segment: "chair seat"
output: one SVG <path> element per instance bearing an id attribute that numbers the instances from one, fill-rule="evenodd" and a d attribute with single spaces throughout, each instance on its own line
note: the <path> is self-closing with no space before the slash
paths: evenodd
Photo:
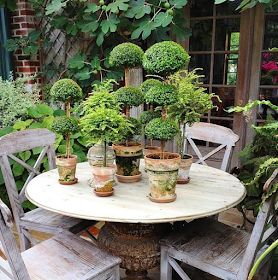
<path id="1" fill-rule="evenodd" d="M 187 224 L 184 229 L 174 233 L 165 239 L 161 240 L 161 244 L 169 248 L 169 255 L 188 264 L 194 264 L 194 266 L 203 270 L 204 271 L 209 272 L 210 268 L 217 267 L 221 270 L 227 271 L 234 275 L 238 272 L 250 237 L 249 233 L 231 227 L 214 220 L 206 218 L 206 219 L 197 220 Z"/>
<path id="2" fill-rule="evenodd" d="M 22 253 L 23 259 L 32 280 L 81 280 L 96 279 L 100 280 L 113 279 L 111 275 L 115 275 L 115 271 L 111 270 L 122 261 L 117 257 L 112 256 L 98 248 L 91 243 L 84 240 L 69 232 L 68 232 L 58 234 L 52 238 L 42 242 L 41 243 Z"/>
<path id="3" fill-rule="evenodd" d="M 50 233 L 57 233 L 65 230 L 69 230 L 75 227 L 79 229 L 79 231 L 87 226 L 91 225 L 93 221 L 85 221 L 81 219 L 65 216 L 49 211 L 45 210 L 41 208 L 38 208 L 33 210 L 26 213 L 21 219 L 21 225 L 28 229 L 36 230 L 40 231 L 41 230 L 45 230 Z M 75 231 L 78 232 L 78 230 Z"/>

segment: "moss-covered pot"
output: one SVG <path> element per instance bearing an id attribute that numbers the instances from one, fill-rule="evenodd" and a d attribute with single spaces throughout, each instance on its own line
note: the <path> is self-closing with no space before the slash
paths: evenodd
<path id="1" fill-rule="evenodd" d="M 76 155 L 72 155 L 68 158 L 62 155 L 56 157 L 56 164 L 58 169 L 59 177 L 59 183 L 65 185 L 71 185 L 77 183 L 78 180 L 77 179 L 75 176 L 76 173 L 77 157 Z"/>
<path id="2" fill-rule="evenodd" d="M 114 177 L 115 173 L 115 167 L 114 165 L 110 165 L 105 167 L 101 166 L 93 166 L 92 169 L 92 174 L 94 190 L 95 194 L 101 196 L 109 196 L 113 194 Z"/>
<path id="3" fill-rule="evenodd" d="M 161 153 L 157 153 L 149 154 L 145 156 L 145 167 L 149 176 L 150 194 L 150 199 L 155 202 L 165 203 L 174 201 L 176 199 L 176 195 L 175 191 L 178 172 L 180 165 L 181 159 L 180 155 L 176 153 L 172 153 L 164 152 L 162 160 L 161 157 Z"/>
<path id="4" fill-rule="evenodd" d="M 191 155 L 185 154 L 181 160 L 180 169 L 179 167 L 177 183 L 180 184 L 184 184 L 188 183 L 190 179 L 189 176 L 190 168 L 193 162 L 193 156 Z"/>
<path id="5" fill-rule="evenodd" d="M 121 182 L 136 182 L 141 180 L 140 171 L 139 172 L 140 164 L 140 158 L 142 158 L 143 152 L 143 148 L 141 144 L 136 142 L 128 142 L 128 145 L 122 144 L 115 144 L 112 146 L 115 152 L 116 156 L 116 162 L 117 168 L 116 175 L 121 175 L 116 178 Z M 124 176 L 125 177 L 130 177 L 125 180 Z M 134 181 L 131 177 L 133 177 Z"/>

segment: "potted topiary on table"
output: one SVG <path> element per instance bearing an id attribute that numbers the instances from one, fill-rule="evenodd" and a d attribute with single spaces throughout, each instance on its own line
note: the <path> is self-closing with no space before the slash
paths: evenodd
<path id="1" fill-rule="evenodd" d="M 55 82 L 50 91 L 50 93 L 54 100 L 59 101 L 64 103 L 66 116 L 58 117 L 54 120 L 53 125 L 53 130 L 63 135 L 65 139 L 66 144 L 65 155 L 58 155 L 56 158 L 56 164 L 58 169 L 59 175 L 59 183 L 69 185 L 77 183 L 77 178 L 75 177 L 77 160 L 77 156 L 71 154 L 71 150 L 70 137 L 71 133 L 75 133 L 78 129 L 78 122 L 75 118 L 71 117 L 71 105 L 76 101 L 81 100 L 83 95 L 82 90 L 78 84 L 74 81 L 70 79 L 62 79 L 56 82 Z"/>
<path id="2" fill-rule="evenodd" d="M 146 92 L 145 97 L 146 102 L 161 107 L 161 117 L 153 119 L 146 125 L 145 132 L 147 138 L 161 141 L 161 152 L 145 155 L 145 166 L 149 176 L 149 181 L 151 190 L 149 198 L 155 202 L 173 202 L 176 198 L 175 190 L 177 177 L 181 159 L 180 155 L 176 153 L 169 153 L 164 151 L 166 141 L 173 139 L 179 131 L 179 128 L 177 122 L 167 116 L 167 107 L 178 101 L 178 93 L 176 87 L 165 82 L 167 76 L 187 66 L 189 61 L 189 55 L 178 43 L 166 41 L 154 45 L 145 52 L 143 60 L 143 66 L 148 73 L 158 76 L 164 81 L 152 87 Z"/>
<path id="3" fill-rule="evenodd" d="M 114 142 L 113 146 L 116 156 L 117 171 L 116 175 L 118 180 L 122 182 L 136 182 L 140 180 L 142 176 L 141 172 L 139 171 L 139 167 L 140 159 L 143 153 L 143 148 L 140 142 L 132 141 L 134 135 L 139 135 L 141 130 L 140 123 L 137 119 L 130 117 L 130 108 L 133 106 L 138 106 L 142 104 L 144 100 L 144 97 L 140 89 L 133 87 L 129 86 L 127 87 L 123 87 L 119 89 L 115 92 L 115 96 L 121 107 L 125 113 L 127 120 L 131 122 L 134 128 L 133 132 L 127 131 L 124 136 L 125 141 L 118 143 Z"/>
<path id="4" fill-rule="evenodd" d="M 191 125 L 196 122 L 199 122 L 202 116 L 209 111 L 216 107 L 212 103 L 212 98 L 216 97 L 220 103 L 220 100 L 218 96 L 214 94 L 208 94 L 205 87 L 200 86 L 201 82 L 200 80 L 203 76 L 196 73 L 197 70 L 203 70 L 201 69 L 196 69 L 192 71 L 183 70 L 179 71 L 168 77 L 167 82 L 168 83 L 175 86 L 177 88 L 178 96 L 177 102 L 171 104 L 168 108 L 168 112 L 170 117 L 176 119 L 182 129 L 181 133 L 179 134 L 178 149 L 181 156 L 181 163 L 177 183 L 182 184 L 188 183 L 190 179 L 189 174 L 190 168 L 193 162 L 193 158 L 192 155 L 186 154 L 184 152 L 184 147 L 186 135 L 186 126 Z"/>

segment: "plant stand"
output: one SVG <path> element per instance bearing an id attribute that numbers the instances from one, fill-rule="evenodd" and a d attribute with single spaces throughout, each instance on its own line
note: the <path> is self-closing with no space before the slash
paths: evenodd
<path id="1" fill-rule="evenodd" d="M 170 231 L 170 224 L 137 224 L 127 223 L 129 224 L 109 222 L 105 224 L 99 235 L 98 241 L 100 247 L 114 255 L 118 256 L 122 259 L 121 268 L 126 269 L 126 280 L 133 280 L 137 279 L 148 280 L 148 271 L 149 270 L 159 265 L 160 259 L 160 249 L 159 240 Z"/>

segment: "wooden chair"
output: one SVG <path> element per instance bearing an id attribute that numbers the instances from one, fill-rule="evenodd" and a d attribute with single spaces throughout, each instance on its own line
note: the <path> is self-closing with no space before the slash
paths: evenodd
<path id="1" fill-rule="evenodd" d="M 227 171 L 229 166 L 229 162 L 232 154 L 233 148 L 238 140 L 239 140 L 239 136 L 234 133 L 231 129 L 225 127 L 210 123 L 198 122 L 200 123 L 195 123 L 191 126 L 186 127 L 185 133 L 187 141 L 185 141 L 184 150 L 186 154 L 188 151 L 188 143 L 189 143 L 198 157 L 198 161 L 195 163 L 200 163 L 206 165 L 208 164 L 205 161 L 213 155 L 220 151 L 220 150 L 225 149 L 225 153 L 221 165 L 221 170 Z M 219 146 L 211 151 L 207 154 L 203 156 L 193 140 L 200 140 L 213 143 L 220 144 Z"/>
<path id="2" fill-rule="evenodd" d="M 40 173 L 40 168 L 43 160 L 47 155 L 48 159 L 49 169 L 55 168 L 55 152 L 53 148 L 53 145 L 55 141 L 55 134 L 46 129 L 30 129 L 9 134 L 0 138 L 0 165 L 13 214 L 20 241 L 20 246 L 22 251 L 30 247 L 31 243 L 35 243 L 27 230 L 34 230 L 47 233 L 54 234 L 70 230 L 75 233 L 77 233 L 88 226 L 91 222 L 86 221 L 61 215 L 39 208 L 26 213 L 24 213 L 22 205 L 26 200 L 25 193 L 25 189 L 30 180 Z M 29 175 L 20 193 L 18 192 L 14 176 L 11 168 L 9 159 L 14 161 L 21 165 L 29 171 Z M 24 151 L 27 151 L 41 147 L 42 149 L 33 167 L 14 155 Z"/>
<path id="3" fill-rule="evenodd" d="M 189 280 L 189 276 L 185 273 L 176 260 L 180 261 L 220 278 L 227 280 L 246 280 L 253 263 L 258 252 L 270 241 L 278 237 L 277 218 L 275 211 L 275 194 L 270 199 L 264 202 L 259 212 L 251 235 L 248 233 L 235 228 L 230 227 L 214 220 L 206 218 L 207 219 L 197 220 L 187 224 L 183 230 L 175 233 L 161 241 L 161 276 L 160 280 L 168 280 L 172 279 L 172 268 L 176 271 L 183 280 Z M 263 190 L 267 190 L 273 183 L 278 181 L 278 168 L 266 183 Z M 267 279 L 267 273 L 265 272 L 263 277 L 258 279 Z"/>
<path id="4" fill-rule="evenodd" d="M 0 266 L 0 280 L 10 279 L 17 280 L 86 280 L 92 279 L 99 280 L 116 280 L 120 279 L 119 270 L 119 265 L 121 261 L 118 257 L 112 256 L 96 247 L 92 244 L 69 232 L 60 233 L 52 238 L 42 242 L 32 248 L 20 253 L 11 229 L 13 225 L 11 212 L 5 204 L 0 199 L 0 240 L 4 249 L 4 252 L 8 262 L 5 262 L 1 257 Z"/>

